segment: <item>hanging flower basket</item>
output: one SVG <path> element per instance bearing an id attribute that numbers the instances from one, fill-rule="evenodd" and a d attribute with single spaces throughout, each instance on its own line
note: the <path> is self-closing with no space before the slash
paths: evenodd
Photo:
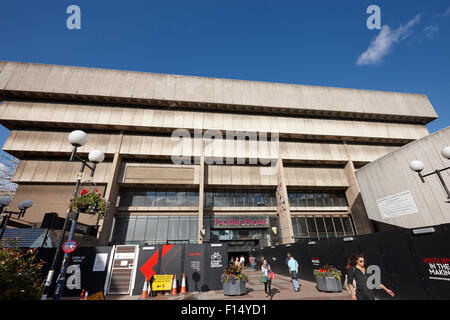
<path id="1" fill-rule="evenodd" d="M 102 198 L 100 193 L 98 193 L 98 189 L 95 189 L 95 192 L 90 192 L 86 189 L 82 189 L 79 196 L 71 202 L 71 209 L 75 211 L 80 213 L 93 214 L 97 214 L 97 213 L 101 216 L 105 216 L 107 206 L 107 202 Z"/>

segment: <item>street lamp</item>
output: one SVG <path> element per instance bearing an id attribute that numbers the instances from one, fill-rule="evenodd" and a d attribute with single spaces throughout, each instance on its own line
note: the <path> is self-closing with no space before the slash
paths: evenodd
<path id="1" fill-rule="evenodd" d="M 12 214 L 14 214 L 18 216 L 18 218 L 21 218 L 25 213 L 28 208 L 32 207 L 34 201 L 30 200 L 25 200 L 19 203 L 18 208 L 21 211 L 15 212 L 17 211 L 4 211 L 5 208 L 9 206 L 12 200 L 13 199 L 9 196 L 2 196 L 4 197 L 0 197 L 0 213 L 3 217 L 0 227 L 2 230 L 0 237 L 0 239 L 2 238 L 6 227 L 9 221 Z"/>
<path id="2" fill-rule="evenodd" d="M 89 165 L 87 161 L 79 157 L 76 152 L 78 148 L 86 144 L 88 140 L 88 137 L 86 133 L 80 130 L 75 130 L 70 133 L 68 137 L 69 142 L 72 144 L 73 148 L 69 161 L 73 161 L 75 158 L 82 162 L 80 171 L 77 173 L 75 189 L 70 203 L 77 197 L 84 170 L 87 166 L 91 171 L 91 178 L 94 174 L 97 164 L 103 162 L 105 157 L 103 152 L 99 150 L 94 150 L 89 153 L 88 157 L 89 161 L 93 163 L 93 166 Z M 74 235 L 79 214 L 79 212 L 72 212 L 70 204 L 69 206 L 57 249 L 56 250 L 51 267 L 48 273 L 42 294 L 41 300 L 46 300 L 52 280 L 57 261 L 61 250 L 65 233 L 69 220 L 72 220 L 69 236 L 67 241 L 73 240 Z M 65 252 L 61 267 L 60 272 L 56 281 L 56 287 L 53 299 L 56 300 L 60 299 L 63 287 L 70 254 L 66 253 Z"/>
<path id="3" fill-rule="evenodd" d="M 442 169 L 438 169 L 434 171 L 424 175 L 421 173 L 425 166 L 424 163 L 419 160 L 414 160 L 410 162 L 409 166 L 411 170 L 417 172 L 422 182 L 422 183 L 426 183 L 424 178 L 431 175 L 436 174 L 444 189 L 447 195 L 447 202 L 450 202 L 450 192 L 443 178 L 442 177 L 441 172 L 450 169 L 450 167 L 447 167 Z M 449 159 L 450 159 L 450 146 L 448 146 L 443 149 L 442 148 L 441 154 L 444 158 Z"/>

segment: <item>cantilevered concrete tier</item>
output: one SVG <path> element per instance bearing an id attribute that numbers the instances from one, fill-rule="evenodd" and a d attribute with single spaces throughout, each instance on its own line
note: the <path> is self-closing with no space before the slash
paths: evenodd
<path id="1" fill-rule="evenodd" d="M 64 100 L 84 102 L 89 101 L 128 104 L 153 105 L 199 109 L 218 110 L 248 111 L 281 114 L 324 116 L 335 118 L 351 118 L 401 121 L 425 124 L 438 117 L 426 95 L 403 93 L 288 84 L 175 75 L 74 67 L 0 61 L 0 93 L 4 99 L 18 98 Z"/>

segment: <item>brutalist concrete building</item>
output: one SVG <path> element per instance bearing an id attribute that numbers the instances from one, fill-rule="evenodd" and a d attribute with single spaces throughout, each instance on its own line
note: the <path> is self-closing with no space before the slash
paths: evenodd
<path id="1" fill-rule="evenodd" d="M 86 185 L 95 186 L 110 203 L 106 217 L 82 215 L 80 222 L 89 225 L 99 225 L 98 242 L 104 244 L 136 244 L 226 242 L 231 252 L 247 252 L 251 248 L 289 242 L 371 233 L 375 229 L 364 208 L 355 174 L 355 170 L 429 133 L 425 125 L 438 117 L 427 97 L 422 94 L 401 93 L 175 75 L 0 61 L 0 123 L 11 131 L 3 149 L 21 160 L 13 179 L 19 185 L 12 206 L 24 199 L 33 199 L 34 205 L 22 219 L 39 225 L 45 213 L 54 212 L 65 218 L 80 162 L 68 162 L 72 147 L 67 140 L 68 133 L 77 129 L 85 131 L 89 137 L 88 143 L 78 150 L 84 158 L 93 149 L 101 149 L 107 158 L 98 167 L 93 178 L 85 174 Z"/>

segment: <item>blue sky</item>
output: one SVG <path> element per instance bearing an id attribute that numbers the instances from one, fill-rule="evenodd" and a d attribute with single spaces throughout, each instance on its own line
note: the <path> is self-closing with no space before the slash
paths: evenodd
<path id="1" fill-rule="evenodd" d="M 317 0 L 253 0 L 137 1 L 66 0 L 48 1 L 1 0 L 0 8 L 0 60 L 43 63 L 226 78 L 418 93 L 426 93 L 440 118 L 427 126 L 433 132 L 448 126 L 450 121 L 450 0 L 409 1 Z M 67 7 L 74 4 L 81 8 L 81 30 L 70 30 L 66 27 Z M 369 30 L 365 23 L 370 15 L 365 12 L 369 5 L 378 5 L 381 10 L 381 30 Z M 0 131 L 0 146 L 4 142 L 9 132 L 4 127 Z M 365 58 L 360 58 L 366 51 Z"/>

